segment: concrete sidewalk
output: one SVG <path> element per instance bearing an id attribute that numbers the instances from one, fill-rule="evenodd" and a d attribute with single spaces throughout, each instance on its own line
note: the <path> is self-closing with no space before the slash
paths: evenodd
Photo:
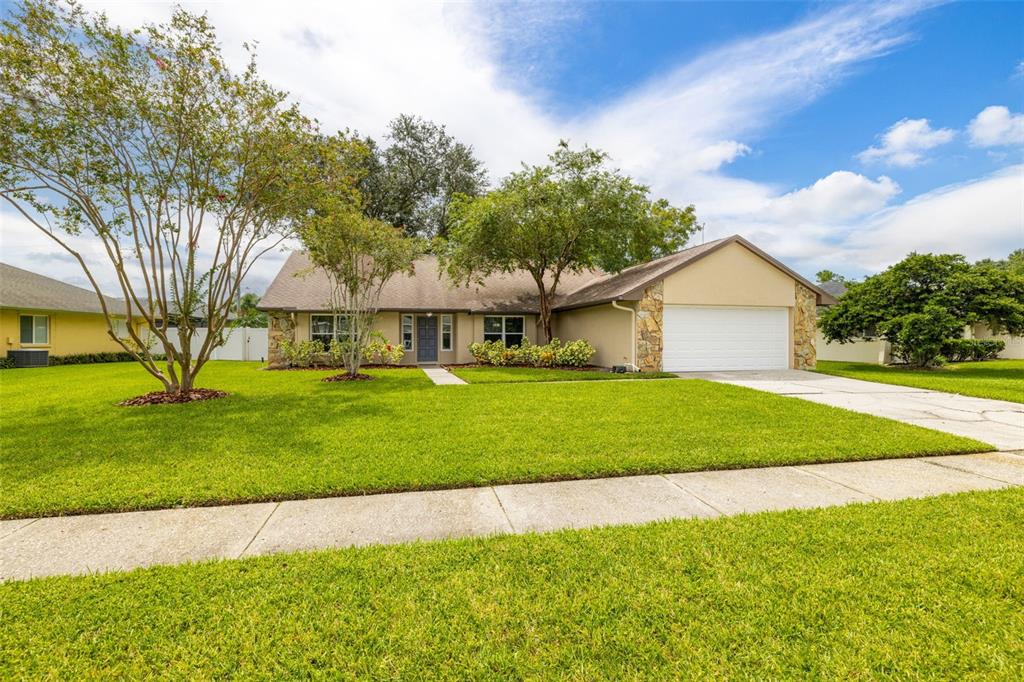
<path id="1" fill-rule="evenodd" d="M 444 368 L 437 366 L 424 366 L 420 369 L 437 385 L 465 385 L 466 382 Z"/>
<path id="2" fill-rule="evenodd" d="M 678 376 L 685 378 L 697 378 L 737 385 L 874 415 L 982 441 L 1005 451 L 1024 449 L 1024 404 L 966 396 L 905 386 L 866 381 L 797 370 L 772 370 L 768 371 L 734 371 L 683 373 Z"/>
<path id="3" fill-rule="evenodd" d="M 873 461 L 584 480 L 226 506 L 0 521 L 0 580 L 19 580 L 42 576 L 127 570 L 137 567 L 357 545 L 382 544 L 620 524 L 633 524 L 672 518 L 706 518 L 749 512 L 820 507 L 1024 485 L 1024 455 L 1009 453 Z"/>

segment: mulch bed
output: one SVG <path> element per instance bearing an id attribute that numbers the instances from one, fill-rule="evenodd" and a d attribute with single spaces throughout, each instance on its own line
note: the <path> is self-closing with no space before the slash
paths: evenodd
<path id="1" fill-rule="evenodd" d="M 187 393 L 171 393 L 163 391 L 156 391 L 122 401 L 117 404 L 121 406 L 132 407 L 149 405 L 183 403 L 208 400 L 225 397 L 229 394 L 219 390 L 195 388 Z"/>
<path id="2" fill-rule="evenodd" d="M 360 381 L 371 380 L 375 377 L 364 374 L 348 375 L 350 374 L 338 374 L 326 377 L 321 380 L 325 382 Z"/>

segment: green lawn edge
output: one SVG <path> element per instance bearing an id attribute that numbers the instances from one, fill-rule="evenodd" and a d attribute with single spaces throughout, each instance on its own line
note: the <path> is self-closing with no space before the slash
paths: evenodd
<path id="1" fill-rule="evenodd" d="M 604 370 L 577 370 L 519 367 L 450 367 L 449 372 L 471 384 L 493 383 L 550 382 L 582 381 L 626 380 L 677 379 L 677 375 L 668 372 L 632 373 L 615 373 Z"/>
<path id="2" fill-rule="evenodd" d="M 1024 671 L 1024 542 L 1024 488 L 922 499 L 587 530 L 285 554 L 93 576 L 48 578 L 0 585 L 4 621 L 0 641 L 7 673 L 20 678 L 163 677 L 167 678 L 266 677 L 493 679 L 553 677 L 576 679 L 689 678 L 876 678 L 1019 679 Z"/>
<path id="3" fill-rule="evenodd" d="M 952 363 L 937 369 L 925 370 L 916 370 L 866 363 L 827 361 L 818 361 L 815 371 L 822 374 L 952 393 L 967 396 L 1024 403 L 1024 360 L 993 360 L 981 362 Z"/>

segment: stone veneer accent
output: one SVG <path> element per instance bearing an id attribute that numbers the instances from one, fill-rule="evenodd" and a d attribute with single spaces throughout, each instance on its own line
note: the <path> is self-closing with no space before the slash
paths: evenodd
<path id="1" fill-rule="evenodd" d="M 637 315 L 637 365 L 641 371 L 652 372 L 661 371 L 662 367 L 663 335 L 663 279 L 645 288 L 642 297 L 638 304 Z"/>
<path id="2" fill-rule="evenodd" d="M 799 282 L 796 282 L 793 337 L 793 368 L 802 370 L 813 369 L 816 365 L 816 349 L 815 345 L 816 331 L 816 294 Z"/>
<path id="3" fill-rule="evenodd" d="M 289 312 L 271 311 L 268 315 L 268 368 L 282 368 L 287 365 L 280 349 L 280 342 L 284 340 L 295 342 L 295 325 Z"/>

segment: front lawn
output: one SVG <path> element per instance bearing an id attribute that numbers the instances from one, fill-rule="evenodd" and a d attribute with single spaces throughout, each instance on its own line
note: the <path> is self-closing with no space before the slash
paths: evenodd
<path id="1" fill-rule="evenodd" d="M 991 450 L 983 443 L 875 417 L 742 388 L 702 381 L 608 381 L 437 386 L 415 369 L 369 370 L 375 381 L 322 383 L 322 371 L 260 371 L 254 363 L 211 362 L 200 376 L 200 385 L 229 391 L 229 397 L 206 402 L 126 408 L 114 403 L 156 388 L 137 366 L 131 363 L 2 371 L 0 375 L 0 453 L 0 516 L 15 517 L 466 486 L 498 483 Z"/>
<path id="2" fill-rule="evenodd" d="M 653 373 L 627 373 L 619 374 L 604 370 L 575 370 L 522 367 L 489 367 L 453 367 L 449 371 L 470 384 L 489 383 L 548 382 L 557 381 L 577 381 L 676 378 L 675 374 L 659 372 Z"/>
<path id="3" fill-rule="evenodd" d="M 938 369 L 926 370 L 916 370 L 863 363 L 824 361 L 818 361 L 816 371 L 826 374 L 883 383 L 901 385 L 978 397 L 1024 403 L 1024 360 L 992 360 L 981 362 L 952 363 Z"/>
<path id="4" fill-rule="evenodd" d="M 0 647 L 8 677 L 25 679 L 148 678 L 188 679 L 241 678 L 650 679 L 1021 679 L 1024 675 L 1024 547 L 1024 488 L 908 501 L 593 530 L 295 554 L 74 578 L 55 578 L 0 585 Z"/>

